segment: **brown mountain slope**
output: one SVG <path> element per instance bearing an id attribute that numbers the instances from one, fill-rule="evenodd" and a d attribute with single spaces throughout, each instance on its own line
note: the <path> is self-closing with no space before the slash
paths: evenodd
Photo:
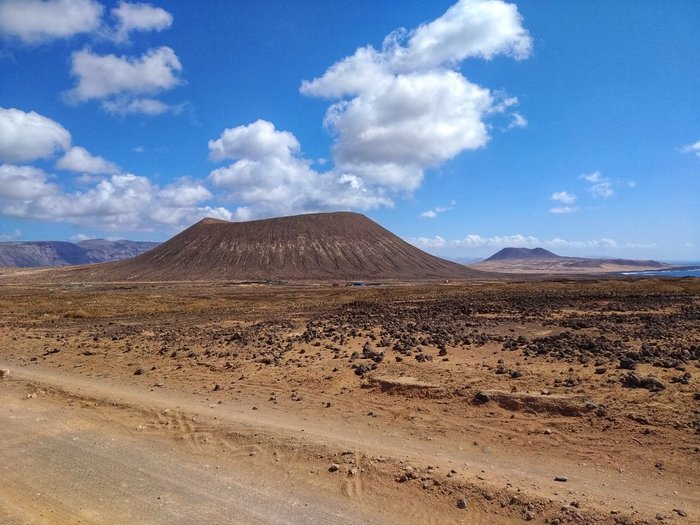
<path id="1" fill-rule="evenodd" d="M 127 281 L 262 280 L 267 279 L 302 280 L 357 280 L 390 279 L 405 280 L 457 278 L 474 278 L 482 273 L 430 255 L 407 243 L 363 215 L 347 212 L 313 214 L 235 223 L 211 219 L 204 219 L 151 251 L 131 259 L 84 268 L 70 273 L 74 280 Z"/>

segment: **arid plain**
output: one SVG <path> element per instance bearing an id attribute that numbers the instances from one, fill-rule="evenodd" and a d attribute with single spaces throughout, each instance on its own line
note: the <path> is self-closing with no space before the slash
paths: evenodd
<path id="1" fill-rule="evenodd" d="M 700 433 L 698 366 L 700 355 L 700 283 L 693 279 L 555 280 L 516 282 L 485 280 L 459 283 L 363 286 L 320 284 L 161 283 L 23 284 L 17 280 L 0 286 L 0 366 L 10 373 L 0 381 L 0 509 L 3 523 L 566 523 L 700 523 Z"/>

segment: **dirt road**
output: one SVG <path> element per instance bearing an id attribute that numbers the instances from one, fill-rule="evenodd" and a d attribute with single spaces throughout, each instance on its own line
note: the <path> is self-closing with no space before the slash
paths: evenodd
<path id="1" fill-rule="evenodd" d="M 151 395 L 117 386 L 48 371 L 13 369 L 13 376 L 0 382 L 0 508 L 3 524 L 111 523 L 152 524 L 266 524 L 445 523 L 508 523 L 473 510 L 468 517 L 440 509 L 407 512 L 402 503 L 385 498 L 381 492 L 362 494 L 362 481 L 337 481 L 339 477 L 327 472 L 322 463 L 306 458 L 309 449 L 326 448 L 329 441 L 337 445 L 362 447 L 374 440 L 372 436 L 351 436 L 352 432 L 323 432 L 313 427 L 300 440 L 293 437 L 303 431 L 298 424 L 273 417 L 255 418 L 236 410 L 217 410 L 218 417 L 211 414 L 215 407 L 202 407 L 202 403 L 180 395 Z M 153 432 L 153 415 L 157 413 L 162 431 Z M 257 444 L 248 443 L 250 436 L 266 437 Z"/>
<path id="2" fill-rule="evenodd" d="M 561 482 L 554 481 L 553 473 L 564 472 L 577 474 L 562 495 L 575 499 L 577 495 L 646 512 L 664 506 L 671 487 L 664 483 L 624 477 L 606 468 L 584 468 L 563 458 L 514 457 L 491 445 L 483 447 L 454 446 L 450 439 L 408 435 L 395 429 L 388 433 L 360 425 L 344 424 L 331 418 L 291 419 L 285 412 L 245 410 L 242 406 L 217 405 L 176 392 L 164 393 L 116 385 L 35 367 L 13 370 L 11 378 L 0 382 L 0 492 L 4 523 L 222 523 L 233 524 L 300 523 L 518 523 L 522 519 L 493 515 L 486 509 L 471 508 L 468 513 L 437 502 L 435 506 L 414 499 L 410 488 L 383 483 L 381 467 L 363 484 L 363 473 L 341 477 L 327 471 L 330 463 L 322 458 L 342 450 L 360 451 L 363 458 L 379 458 L 379 467 L 398 461 L 418 464 L 430 457 L 446 471 L 452 466 L 481 473 L 479 478 L 497 486 L 506 483 L 540 496 L 560 494 Z M 699 500 L 689 487 L 678 486 L 675 499 L 681 507 L 694 508 Z M 624 485 L 624 490 L 610 490 L 613 485 Z"/>
<path id="3" fill-rule="evenodd" d="M 373 523 L 438 524 L 591 523 L 621 525 L 700 523 L 700 453 L 696 404 L 700 294 L 692 282 L 669 283 L 565 283 L 351 290 L 303 288 L 140 287 L 0 289 L 0 368 L 10 368 L 11 375 L 0 382 L 0 523 L 21 523 Z M 633 376 L 653 388 L 630 388 L 623 385 Z"/>

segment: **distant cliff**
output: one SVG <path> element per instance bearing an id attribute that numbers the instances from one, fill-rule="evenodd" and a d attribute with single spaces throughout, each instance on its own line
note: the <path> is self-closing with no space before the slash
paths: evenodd
<path id="1" fill-rule="evenodd" d="M 142 254 L 156 247 L 161 243 L 154 242 L 145 242 L 124 240 L 112 241 L 101 239 L 93 239 L 76 243 L 55 241 L 0 242 L 0 267 L 18 267 L 25 268 L 76 265 L 121 260 Z"/>

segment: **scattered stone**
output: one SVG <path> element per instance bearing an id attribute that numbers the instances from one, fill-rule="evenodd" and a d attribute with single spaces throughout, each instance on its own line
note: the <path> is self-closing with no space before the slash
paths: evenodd
<path id="1" fill-rule="evenodd" d="M 339 470 L 341 466 L 335 463 L 333 463 L 329 466 L 328 471 L 331 472 L 335 472 Z"/>
<path id="2" fill-rule="evenodd" d="M 568 477 L 566 476 L 556 476 L 554 479 L 554 481 L 561 482 L 566 482 L 568 481 Z"/>
<path id="3" fill-rule="evenodd" d="M 622 357 L 620 360 L 619 364 L 619 368 L 621 369 L 630 370 L 635 370 L 636 368 L 636 361 L 633 359 L 629 357 Z"/>
<path id="4" fill-rule="evenodd" d="M 219 384 L 215 384 L 214 388 L 213 386 L 213 391 L 221 391 L 222 389 L 222 388 Z"/>
<path id="5" fill-rule="evenodd" d="M 369 371 L 369 368 L 367 366 L 363 365 L 359 365 L 355 370 L 355 375 L 362 376 Z"/>
<path id="6" fill-rule="evenodd" d="M 642 378 L 631 372 L 621 379 L 624 387 L 631 388 L 644 388 L 652 392 L 657 392 L 665 389 L 666 387 L 657 379 L 651 376 L 644 378 Z"/>
<path id="7" fill-rule="evenodd" d="M 484 404 L 490 401 L 492 399 L 491 398 L 487 393 L 483 392 L 477 392 L 474 397 L 474 401 L 479 404 Z"/>
<path id="8" fill-rule="evenodd" d="M 466 509 L 468 505 L 468 500 L 465 498 L 460 498 L 457 502 L 457 504 L 456 504 L 459 509 Z"/>
<path id="9" fill-rule="evenodd" d="M 142 375 L 144 372 L 143 368 L 138 368 L 134 371 L 133 375 Z"/>
<path id="10" fill-rule="evenodd" d="M 686 385 L 689 384 L 692 377 L 692 374 L 689 372 L 685 372 L 683 375 L 674 377 L 669 380 L 673 383 L 678 383 Z"/>
<path id="11" fill-rule="evenodd" d="M 10 370 L 8 369 L 0 369 L 0 379 L 6 378 L 10 376 Z"/>
<path id="12" fill-rule="evenodd" d="M 676 508 L 677 509 L 673 509 L 673 513 L 674 511 L 678 516 L 683 517 L 687 517 L 687 512 L 684 511 L 684 510 Z"/>

